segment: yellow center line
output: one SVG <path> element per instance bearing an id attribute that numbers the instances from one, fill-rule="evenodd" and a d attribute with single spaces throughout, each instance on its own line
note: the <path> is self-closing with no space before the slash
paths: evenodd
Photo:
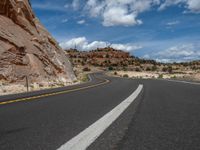
<path id="1" fill-rule="evenodd" d="M 53 96 L 64 94 L 68 93 L 82 90 L 87 89 L 93 88 L 98 86 L 106 84 L 110 82 L 108 79 L 105 79 L 105 81 L 101 83 L 96 84 L 84 87 L 77 88 L 75 89 L 61 91 L 45 94 L 40 95 L 36 96 L 33 96 L 25 98 L 21 98 L 13 100 L 3 101 L 5 102 L 0 102 L 0 105 L 4 105 L 13 103 L 25 101 L 29 101 L 37 99 L 42 98 Z"/>

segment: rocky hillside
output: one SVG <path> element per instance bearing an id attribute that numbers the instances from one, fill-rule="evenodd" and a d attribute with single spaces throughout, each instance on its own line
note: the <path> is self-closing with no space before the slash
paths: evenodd
<path id="1" fill-rule="evenodd" d="M 0 0 L 0 81 L 15 82 L 23 80 L 27 75 L 31 81 L 35 82 L 55 80 L 60 82 L 71 82 L 76 78 L 72 70 L 70 62 L 63 50 L 59 47 L 57 43 L 48 32 L 41 24 L 34 14 L 31 8 L 29 0 Z"/>
<path id="2" fill-rule="evenodd" d="M 89 51 L 79 51 L 75 49 L 66 50 L 66 52 L 70 58 L 75 68 L 80 68 L 81 65 L 83 69 L 87 70 L 88 67 L 89 69 L 93 67 L 102 69 L 115 70 L 135 71 L 139 72 L 146 71 L 150 72 L 151 71 L 155 72 L 156 71 L 173 73 L 171 72 L 180 72 L 184 73 L 187 71 L 199 71 L 200 69 L 200 61 L 187 62 L 183 63 L 160 63 L 153 60 L 147 60 L 132 56 L 127 52 L 119 50 L 116 50 L 110 47 L 106 47 L 108 48 L 100 48 L 95 50 Z"/>
<path id="3" fill-rule="evenodd" d="M 136 57 L 132 56 L 127 52 L 120 50 L 116 50 L 110 47 L 105 47 L 107 48 L 99 48 L 95 50 L 89 51 L 79 51 L 75 49 L 66 50 L 66 51 L 72 62 L 75 67 L 78 66 L 87 66 L 87 65 L 104 68 L 108 68 L 118 70 L 125 69 L 132 70 L 136 70 L 141 69 L 141 71 L 147 68 L 147 66 L 151 66 L 151 67 L 158 64 L 158 63 L 152 60 L 148 60 L 140 59 Z"/>

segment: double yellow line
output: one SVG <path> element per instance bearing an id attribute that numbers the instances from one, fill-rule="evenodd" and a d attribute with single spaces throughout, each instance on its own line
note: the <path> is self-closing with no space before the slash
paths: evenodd
<path id="1" fill-rule="evenodd" d="M 91 85 L 84 87 L 82 87 L 74 89 L 61 91 L 51 93 L 39 95 L 37 96 L 33 96 L 25 98 L 21 98 L 13 100 L 3 101 L 5 102 L 0 102 L 0 105 L 4 105 L 18 102 L 29 101 L 37 99 L 42 98 L 53 96 L 60 95 L 60 94 L 64 94 L 77 91 L 88 89 L 96 87 L 102 85 L 106 84 L 110 82 L 108 79 L 105 79 L 105 81 L 97 84 Z"/>

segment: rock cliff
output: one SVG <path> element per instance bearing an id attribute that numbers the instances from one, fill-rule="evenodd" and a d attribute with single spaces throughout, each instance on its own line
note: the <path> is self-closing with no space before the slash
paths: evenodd
<path id="1" fill-rule="evenodd" d="M 53 80 L 65 82 L 71 82 L 76 78 L 71 67 L 71 64 L 69 60 L 62 49 L 58 45 L 58 44 L 41 24 L 32 11 L 31 6 L 29 0 L 0 0 L 0 81 L 16 82 L 22 80 L 24 80 L 27 75 L 32 82 L 48 81 Z"/>

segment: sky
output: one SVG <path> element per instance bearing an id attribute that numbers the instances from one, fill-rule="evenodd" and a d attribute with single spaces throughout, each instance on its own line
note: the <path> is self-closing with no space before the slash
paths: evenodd
<path id="1" fill-rule="evenodd" d="M 161 62 L 178 62 L 196 60 L 200 60 L 200 0 L 58 0 L 31 0 L 32 6 L 36 15 L 48 30 L 60 44 L 63 49 L 76 48 L 80 50 L 90 50 L 103 47 L 110 46 L 120 50 L 127 51 L 136 56 L 147 59 L 154 59 Z"/>

